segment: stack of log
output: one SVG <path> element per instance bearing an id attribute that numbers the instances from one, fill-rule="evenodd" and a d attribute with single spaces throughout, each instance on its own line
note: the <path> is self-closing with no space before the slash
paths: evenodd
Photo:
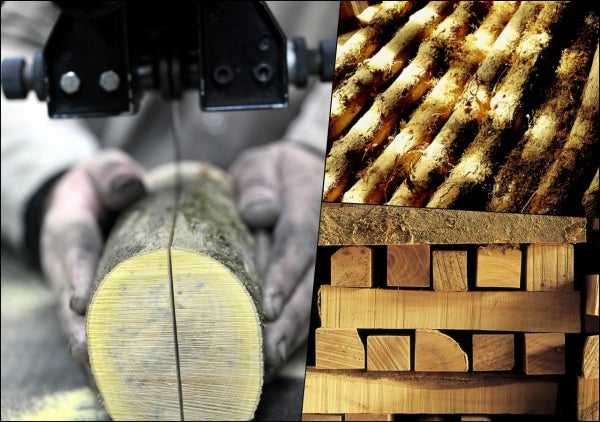
<path id="1" fill-rule="evenodd" d="M 590 222 L 584 218 L 327 203 L 322 208 L 318 254 L 316 296 L 319 320 L 312 327 L 303 406 L 303 420 L 462 420 L 503 420 L 501 415 L 527 415 L 554 420 L 598 420 L 598 265 L 587 265 L 598 252 L 597 241 L 590 243 Z"/>
<path id="2" fill-rule="evenodd" d="M 323 200 L 327 201 L 562 215 L 598 217 L 598 14 L 588 3 L 565 2 L 421 2 L 372 2 L 353 19 L 343 19 L 340 24 L 330 119 Z"/>

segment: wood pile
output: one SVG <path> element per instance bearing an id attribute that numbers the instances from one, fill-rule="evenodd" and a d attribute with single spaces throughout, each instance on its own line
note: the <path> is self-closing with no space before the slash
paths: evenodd
<path id="1" fill-rule="evenodd" d="M 348 204 L 323 203 L 316 270 L 314 321 L 311 328 L 303 407 L 303 420 L 510 420 L 511 415 L 525 415 L 542 420 L 598 420 L 598 264 L 598 232 L 586 218 Z"/>
<path id="2" fill-rule="evenodd" d="M 323 199 L 328 202 L 342 202 L 597 217 L 598 213 L 598 13 L 588 2 L 383 2 L 352 2 L 341 10 L 330 120 Z"/>

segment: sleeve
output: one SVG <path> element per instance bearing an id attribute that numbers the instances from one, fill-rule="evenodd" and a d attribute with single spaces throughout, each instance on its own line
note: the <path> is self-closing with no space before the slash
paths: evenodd
<path id="1" fill-rule="evenodd" d="M 1 222 L 2 238 L 18 251 L 24 252 L 25 224 L 28 205 L 40 189 L 47 184 L 46 182 L 78 161 L 93 154 L 99 148 L 96 139 L 81 121 L 73 120 L 53 120 L 48 117 L 45 103 L 38 101 L 34 93 L 30 93 L 26 100 L 7 100 L 2 94 L 1 103 Z M 2 60 L 6 57 L 24 57 L 26 61 L 31 60 L 35 52 L 40 50 L 56 16 L 56 11 L 50 8 L 52 2 L 4 2 L 2 7 L 1 48 Z"/>

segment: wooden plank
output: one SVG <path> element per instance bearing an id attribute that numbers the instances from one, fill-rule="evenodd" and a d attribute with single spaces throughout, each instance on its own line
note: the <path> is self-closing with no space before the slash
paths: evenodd
<path id="1" fill-rule="evenodd" d="M 600 303 L 599 294 L 600 289 L 599 286 L 599 274 L 595 274 L 591 275 L 586 275 L 586 292 L 585 311 L 586 315 L 599 316 L 599 301 Z"/>
<path id="2" fill-rule="evenodd" d="M 432 272 L 433 286 L 434 290 L 457 291 L 464 291 L 468 290 L 467 279 L 467 251 L 453 250 L 436 250 L 432 252 Z"/>
<path id="3" fill-rule="evenodd" d="M 430 287 L 430 246 L 427 244 L 407 244 L 403 245 L 387 245 L 387 286 L 402 287 Z"/>
<path id="4" fill-rule="evenodd" d="M 577 390 L 577 411 L 578 421 L 597 421 L 600 419 L 599 402 L 599 386 L 598 379 L 587 379 L 582 377 L 578 377 Z"/>
<path id="5" fill-rule="evenodd" d="M 373 279 L 373 262 L 372 251 L 369 247 L 361 246 L 347 246 L 341 248 L 332 254 L 330 263 L 331 265 L 331 285 L 343 287 L 372 287 Z"/>
<path id="6" fill-rule="evenodd" d="M 518 214 L 438 209 L 345 203 L 334 203 L 322 202 L 318 245 L 324 246 L 349 245 L 379 245 L 417 243 L 440 244 L 482 244 L 505 243 L 580 243 L 586 241 L 586 218 L 525 214 Z"/>
<path id="7" fill-rule="evenodd" d="M 343 416 L 345 421 L 394 421 L 394 414 L 386 414 L 364 413 L 347 413 Z"/>
<path id="8" fill-rule="evenodd" d="M 335 328 L 369 328 L 414 329 L 419 328 L 494 331 L 580 333 L 580 292 L 469 291 L 460 292 L 380 289 L 360 289 L 342 288 L 323 285 L 319 290 L 321 326 Z"/>
<path id="9" fill-rule="evenodd" d="M 491 245 L 489 246 L 480 246 L 477 250 L 477 269 L 475 285 L 478 287 L 520 288 L 521 260 L 522 256 L 521 252 L 516 245 Z"/>
<path id="10" fill-rule="evenodd" d="M 309 413 L 303 413 L 301 419 L 303 421 L 343 421 L 343 415 L 339 414 Z"/>
<path id="11" fill-rule="evenodd" d="M 525 349 L 524 370 L 527 375 L 565 374 L 565 335 L 562 333 L 525 333 Z"/>
<path id="12" fill-rule="evenodd" d="M 472 339 L 472 367 L 473 371 L 508 371 L 512 369 L 515 363 L 514 350 L 514 334 L 473 334 Z"/>
<path id="13" fill-rule="evenodd" d="M 356 329 L 343 329 L 317 328 L 315 331 L 315 365 L 320 368 L 335 369 L 361 369 L 365 367 L 365 349 Z"/>
<path id="14" fill-rule="evenodd" d="M 565 243 L 561 244 L 535 244 L 527 245 L 526 252 L 526 290 L 531 291 L 573 290 L 574 286 L 574 247 L 572 244 Z"/>
<path id="15" fill-rule="evenodd" d="M 371 335 L 367 337 L 367 370 L 372 371 L 409 371 L 411 368 L 411 360 L 410 337 L 397 335 Z"/>
<path id="16" fill-rule="evenodd" d="M 303 412 L 318 413 L 379 413 L 430 414 L 525 414 L 550 415 L 555 413 L 558 385 L 558 381 L 552 377 L 528 377 L 510 374 L 453 373 L 375 372 L 355 370 L 320 370 L 313 367 L 307 367 L 305 381 Z"/>
<path id="17" fill-rule="evenodd" d="M 417 329 L 415 335 L 415 371 L 444 372 L 466 372 L 469 368 L 468 359 L 467 355 L 456 341 L 447 335 L 435 330 Z"/>
<path id="18" fill-rule="evenodd" d="M 582 366 L 582 373 L 584 378 L 597 379 L 599 378 L 599 335 L 592 335 L 587 337 L 584 344 Z"/>

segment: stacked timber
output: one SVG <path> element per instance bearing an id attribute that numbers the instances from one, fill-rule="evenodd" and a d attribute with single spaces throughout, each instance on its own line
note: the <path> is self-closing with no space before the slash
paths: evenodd
<path id="1" fill-rule="evenodd" d="M 500 420 L 507 415 L 526 415 L 553 420 L 595 420 L 598 416 L 598 331 L 588 333 L 582 321 L 584 312 L 597 319 L 598 276 L 576 266 L 599 252 L 597 248 L 588 257 L 588 221 L 584 218 L 349 204 L 324 203 L 322 207 L 317 270 L 317 298 L 319 320 L 310 329 L 315 348 L 309 351 L 303 406 L 303 420 L 458 420 Z"/>
<path id="2" fill-rule="evenodd" d="M 599 17 L 596 10 L 588 3 L 568 2 L 455 2 L 377 2 L 366 8 L 349 24 L 340 24 L 330 119 L 323 198 L 326 202 L 342 202 L 597 217 L 598 213 L 598 38 Z"/>

